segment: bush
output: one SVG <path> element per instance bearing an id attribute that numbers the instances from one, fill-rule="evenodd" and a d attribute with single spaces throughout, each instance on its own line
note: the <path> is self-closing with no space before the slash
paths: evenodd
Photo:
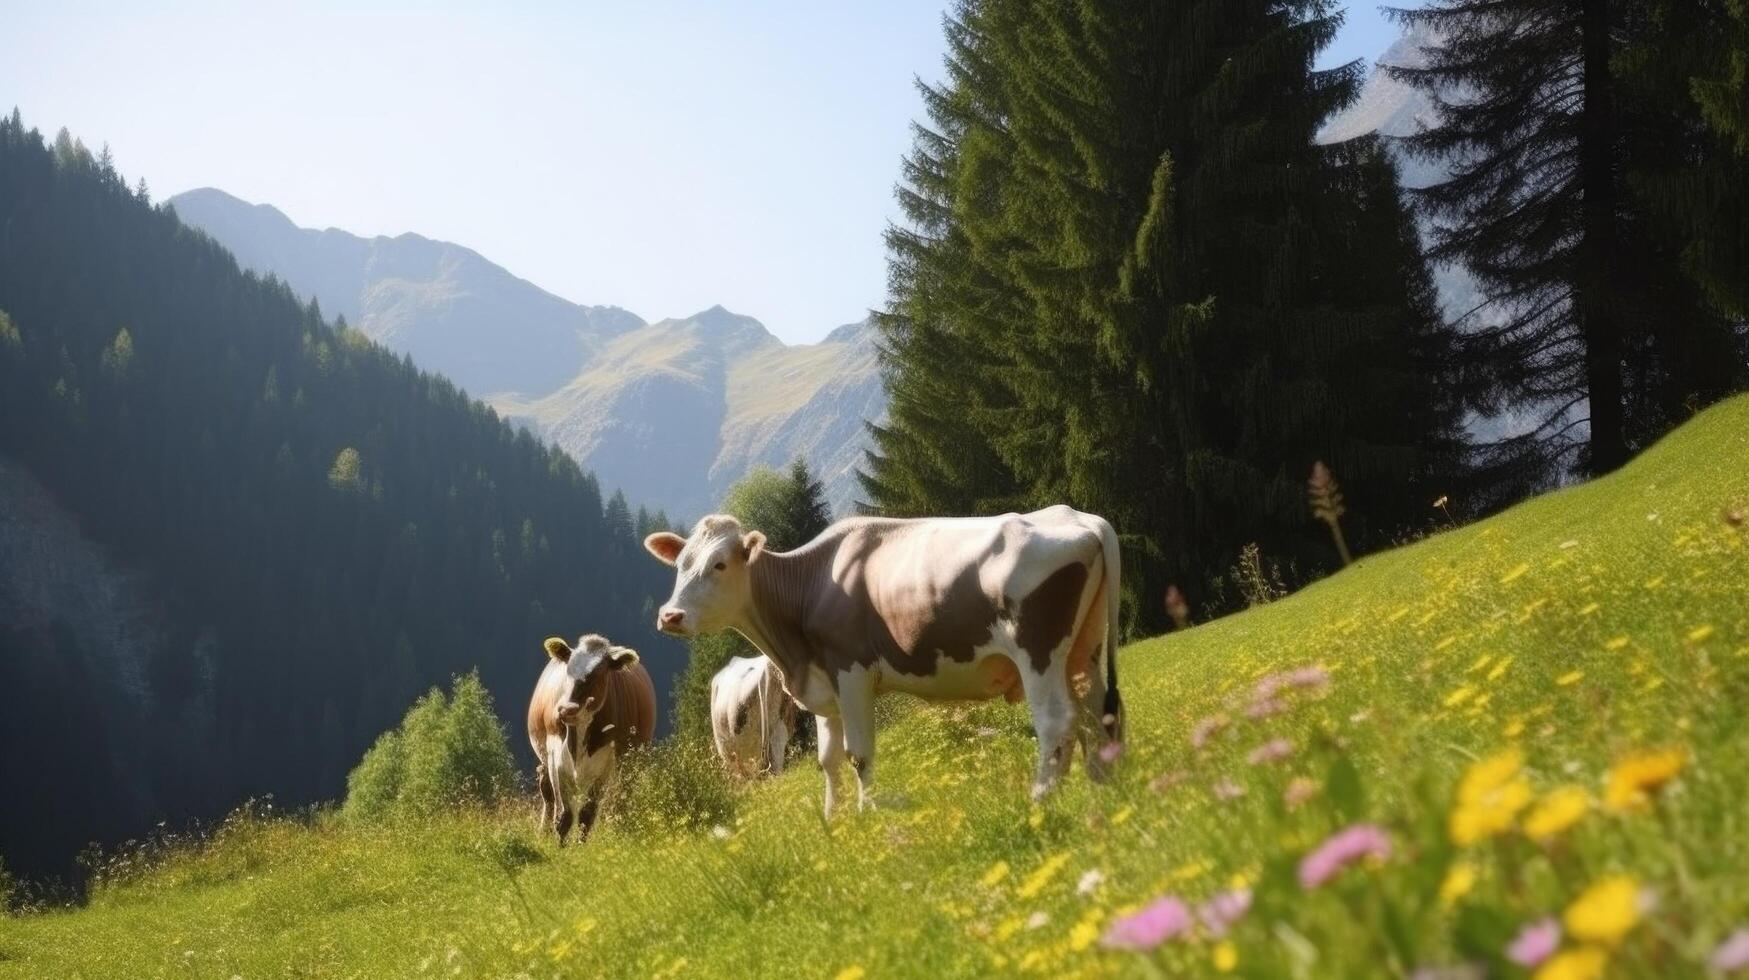
<path id="1" fill-rule="evenodd" d="M 344 812 L 346 818 L 370 822 L 392 816 L 426 816 L 457 806 L 497 804 L 515 791 L 519 779 L 503 728 L 495 715 L 491 696 L 474 672 L 454 679 L 449 699 L 435 687 L 411 706 L 398 729 L 383 734 L 349 775 Z"/>
<path id="2" fill-rule="evenodd" d="M 725 769 L 718 763 L 708 740 L 673 737 L 629 754 L 621 766 L 618 790 L 607 803 L 616 820 L 635 830 L 662 832 L 677 829 L 698 829 L 731 824 L 735 813 L 734 791 Z"/>

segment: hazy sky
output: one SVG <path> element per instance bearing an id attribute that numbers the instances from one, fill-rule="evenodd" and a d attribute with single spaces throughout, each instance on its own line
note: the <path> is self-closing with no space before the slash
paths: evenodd
<path id="1" fill-rule="evenodd" d="M 203 185 L 276 206 L 301 225 L 377 235 L 411 231 L 464 244 L 544 288 L 577 302 L 619 304 L 648 319 L 686 315 L 718 303 L 760 319 L 786 341 L 811 341 L 881 303 L 886 287 L 881 229 L 896 215 L 891 192 L 919 105 L 911 79 L 940 76 L 942 0 L 519 3 L 473 4 L 330 2 L 224 4 L 169 0 L 140 4 L 0 1 L 0 111 L 18 104 L 27 123 L 50 133 L 65 125 L 94 149 L 107 141 L 129 181 L 145 176 L 157 198 Z M 1376 57 L 1395 35 L 1372 4 L 1356 5 L 1327 62 Z"/>

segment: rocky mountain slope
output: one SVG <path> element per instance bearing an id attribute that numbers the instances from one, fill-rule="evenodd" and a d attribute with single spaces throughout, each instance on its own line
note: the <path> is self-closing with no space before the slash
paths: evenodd
<path id="1" fill-rule="evenodd" d="M 623 489 L 630 499 L 677 517 L 693 518 L 714 508 L 729 485 L 756 465 L 784 466 L 799 454 L 822 480 L 835 513 L 849 513 L 859 492 L 854 473 L 867 442 L 863 421 L 883 418 L 885 403 L 871 331 L 866 322 L 841 326 L 819 344 L 785 345 L 755 320 L 716 307 L 683 319 L 647 323 L 620 307 L 575 305 L 516 277 L 467 248 L 410 234 L 366 239 L 340 230 L 301 229 L 270 205 L 252 205 L 215 189 L 200 189 L 170 199 L 180 217 L 230 249 L 244 267 L 275 275 L 390 349 L 410 354 L 420 367 L 444 374 L 510 417 L 571 453 L 607 487 Z"/>

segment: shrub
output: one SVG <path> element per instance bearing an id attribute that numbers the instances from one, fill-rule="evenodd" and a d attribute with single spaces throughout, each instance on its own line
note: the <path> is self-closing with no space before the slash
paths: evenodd
<path id="1" fill-rule="evenodd" d="M 396 815 L 427 816 L 448 808 L 470 805 L 493 805 L 513 793 L 519 780 L 503 729 L 494 712 L 492 698 L 474 672 L 454 679 L 450 698 L 434 687 L 410 708 L 398 729 L 383 734 L 348 777 L 348 791 L 343 813 L 350 819 L 369 821 Z"/>
<path id="2" fill-rule="evenodd" d="M 708 740 L 673 737 L 630 754 L 623 762 L 618 788 L 608 802 L 609 812 L 632 829 L 659 832 L 680 828 L 699 829 L 732 823 L 735 811 L 733 787 L 727 774 L 715 758 Z"/>

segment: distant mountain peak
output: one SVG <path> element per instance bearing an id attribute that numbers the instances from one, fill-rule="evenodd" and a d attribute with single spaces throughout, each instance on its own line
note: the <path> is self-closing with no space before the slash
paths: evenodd
<path id="1" fill-rule="evenodd" d="M 539 289 L 463 246 L 408 233 L 367 238 L 338 229 L 302 229 L 271 206 L 250 204 L 220 190 L 204 188 L 171 198 L 184 222 L 207 232 L 248 268 L 273 275 L 394 351 L 409 353 L 421 368 L 442 373 L 494 406 L 504 416 L 571 452 L 608 487 L 675 516 L 696 516 L 719 507 L 724 491 L 754 465 L 780 466 L 803 456 L 826 486 L 831 507 L 846 514 L 858 493 L 855 472 L 867 443 L 866 422 L 883 419 L 886 403 L 869 321 L 842 325 L 817 344 L 784 344 L 758 320 L 716 304 L 687 316 L 649 323 L 619 308 L 579 306 Z"/>

